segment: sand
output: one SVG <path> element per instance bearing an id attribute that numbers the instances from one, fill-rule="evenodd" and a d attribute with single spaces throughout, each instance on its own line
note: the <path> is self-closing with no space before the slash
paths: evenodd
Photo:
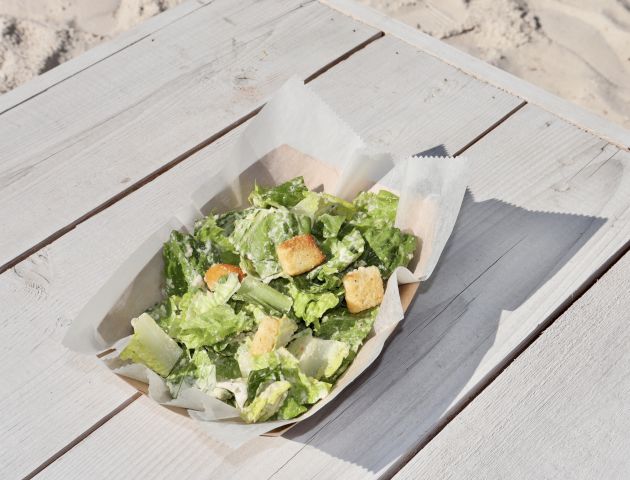
<path id="1" fill-rule="evenodd" d="M 450 44 L 629 128 L 630 124 L 630 0 L 361 0 L 361 1 Z M 0 0 L 0 93 L 5 92 L 91 47 L 176 4 L 182 0 Z"/>

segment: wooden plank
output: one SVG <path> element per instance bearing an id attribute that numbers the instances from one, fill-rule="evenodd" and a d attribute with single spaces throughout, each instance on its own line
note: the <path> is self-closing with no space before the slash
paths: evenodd
<path id="1" fill-rule="evenodd" d="M 113 55 L 183 17 L 192 13 L 214 0 L 187 0 L 179 5 L 148 19 L 108 41 L 102 43 L 58 66 L 40 75 L 4 94 L 0 95 L 0 114 L 26 101 L 55 86 L 70 77 Z"/>
<path id="2" fill-rule="evenodd" d="M 134 392 L 125 383 L 97 366 L 95 360 L 68 352 L 58 343 L 72 318 L 129 254 L 188 201 L 188 194 L 224 161 L 238 128 L 114 205 L 90 219 L 0 277 L 0 299 L 3 330 L 0 358 L 7 373 L 0 381 L 1 387 L 17 393 L 0 399 L 0 429 L 13 432 L 11 437 L 0 440 L 8 458 L 0 472 L 26 474 L 109 413 L 117 403 L 125 401 Z M 519 100 L 485 84 L 472 80 L 457 70 L 395 39 L 385 38 L 368 46 L 312 82 L 311 87 L 332 105 L 345 120 L 362 134 L 385 147 L 390 145 L 397 154 L 409 154 L 441 145 L 450 152 L 457 151 L 519 105 Z M 163 432 L 178 419 L 167 415 L 151 422 L 164 427 Z M 54 374 L 53 365 L 61 365 L 64 375 Z M 27 393 L 33 402 L 24 403 L 21 397 Z M 20 455 L 27 444 L 30 456 Z M 442 123 L 441 129 L 430 127 L 432 123 Z M 433 128 L 431 137 L 422 133 Z M 25 335 L 25 323 L 30 334 Z"/>
<path id="3" fill-rule="evenodd" d="M 595 134 L 625 149 L 630 149 L 630 131 L 624 128 L 526 81 L 470 55 L 422 32 L 415 28 L 393 19 L 384 14 L 353 0 L 320 0 L 324 3 L 341 12 L 398 38 L 427 52 L 481 80 L 486 81 L 547 110 L 570 122 Z"/>
<path id="4" fill-rule="evenodd" d="M 581 479 L 604 478 L 627 478 L 630 467 L 630 412 L 627 401 L 630 394 L 630 330 L 628 326 L 630 319 L 630 253 L 626 255 L 565 313 L 435 438 L 397 475 L 396 479 L 438 478 L 445 479 L 476 478 L 564 478 Z"/>
<path id="5" fill-rule="evenodd" d="M 0 239 L 0 267 L 59 232 L 71 228 L 75 222 L 122 193 L 131 191 L 170 162 L 213 137 L 254 110 L 291 75 L 307 77 L 375 35 L 376 30 L 358 23 L 316 2 L 301 3 L 297 0 L 283 0 L 269 4 L 248 0 L 241 2 L 219 0 L 205 6 L 140 39 L 117 53 L 66 79 L 31 99 L 0 115 L 0 140 L 2 155 L 0 170 L 0 211 L 4 232 Z"/>
<path id="6" fill-rule="evenodd" d="M 112 459 L 124 453 L 137 456 L 151 448 L 159 450 L 124 468 L 111 463 L 99 465 L 99 475 L 136 475 L 145 468 L 158 473 L 158 466 L 233 478 L 304 478 L 373 478 L 394 473 L 418 447 L 491 376 L 511 359 L 511 353 L 523 342 L 527 341 L 591 276 L 626 244 L 630 229 L 630 155 L 534 106 L 525 106 L 466 152 L 475 164 L 471 188 L 453 236 L 431 281 L 424 285 L 401 326 L 374 369 L 362 377 L 323 413 L 301 424 L 279 439 L 259 438 L 226 456 L 218 465 L 213 461 L 215 445 L 200 444 L 192 425 L 190 438 L 169 440 L 171 424 L 186 419 L 156 418 L 154 411 L 134 412 L 135 423 L 163 422 L 161 433 L 139 443 L 133 428 L 116 429 L 118 444 L 100 444 L 98 438 L 106 438 L 113 433 L 101 432 L 55 462 L 52 472 L 70 472 L 84 462 L 84 453 L 107 449 Z M 171 453 L 175 448 L 195 453 L 181 461 Z M 155 448 L 155 437 L 160 438 L 160 446 Z"/>

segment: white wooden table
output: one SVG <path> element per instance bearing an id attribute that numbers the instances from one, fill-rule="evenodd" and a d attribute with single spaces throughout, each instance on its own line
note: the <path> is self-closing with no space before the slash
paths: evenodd
<path id="1" fill-rule="evenodd" d="M 201 0 L 188 2 L 0 97 L 0 478 L 375 478 L 628 478 L 630 470 L 630 257 L 627 253 L 630 236 L 630 133 L 520 80 L 377 13 L 344 0 L 322 2 Z M 185 418 L 160 407 L 103 368 L 96 359 L 69 352 L 59 343 L 74 316 L 129 254 L 180 207 L 205 174 L 220 165 L 236 135 L 276 88 L 292 75 L 301 76 L 366 139 L 403 155 L 423 152 L 465 154 L 474 164 L 472 180 L 455 231 L 431 281 L 423 285 L 404 322 L 375 366 L 321 414 L 277 438 L 261 437 L 236 450 L 212 442 Z"/>

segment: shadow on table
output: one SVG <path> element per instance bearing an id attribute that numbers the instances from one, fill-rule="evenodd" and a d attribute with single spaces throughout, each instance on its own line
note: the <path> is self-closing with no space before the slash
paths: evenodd
<path id="1" fill-rule="evenodd" d="M 471 193 L 467 192 L 453 234 L 431 279 L 422 285 L 405 318 L 376 362 L 330 405 L 312 418 L 302 422 L 284 435 L 286 439 L 307 444 L 332 456 L 374 472 L 385 472 L 407 455 L 413 453 L 456 402 L 489 348 L 493 346 L 500 318 L 509 323 L 509 312 L 515 310 L 561 269 L 606 220 L 594 217 L 530 211 L 494 199 L 476 202 Z M 287 466 L 289 473 L 300 464 L 300 451 Z M 316 468 L 325 471 L 325 458 Z M 432 149 L 432 155 L 444 155 L 443 151 Z"/>

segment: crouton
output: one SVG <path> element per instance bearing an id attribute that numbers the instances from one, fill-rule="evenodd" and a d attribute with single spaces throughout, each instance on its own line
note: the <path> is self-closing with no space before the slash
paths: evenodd
<path id="1" fill-rule="evenodd" d="M 262 319 L 254 336 L 250 350 L 253 355 L 258 355 L 270 352 L 277 348 L 285 346 L 289 341 L 294 333 L 297 329 L 297 325 L 295 321 L 286 317 L 280 318 L 269 316 Z"/>
<path id="2" fill-rule="evenodd" d="M 309 234 L 305 234 L 294 237 L 279 244 L 276 249 L 280 265 L 285 273 L 291 276 L 295 276 L 309 271 L 321 264 L 326 260 L 325 256 L 318 246 L 313 236 Z"/>
<path id="3" fill-rule="evenodd" d="M 361 267 L 346 274 L 343 278 L 343 284 L 345 292 L 345 297 L 348 310 L 352 313 L 357 313 L 363 311 L 381 304 L 384 294 L 383 280 L 377 267 L 373 266 Z"/>
<path id="4" fill-rule="evenodd" d="M 238 275 L 239 281 L 242 281 L 245 275 L 244 273 L 238 266 L 229 264 L 213 264 L 206 272 L 204 278 L 207 285 L 210 290 L 213 290 L 220 278 L 229 274 L 230 273 L 234 273 Z"/>

